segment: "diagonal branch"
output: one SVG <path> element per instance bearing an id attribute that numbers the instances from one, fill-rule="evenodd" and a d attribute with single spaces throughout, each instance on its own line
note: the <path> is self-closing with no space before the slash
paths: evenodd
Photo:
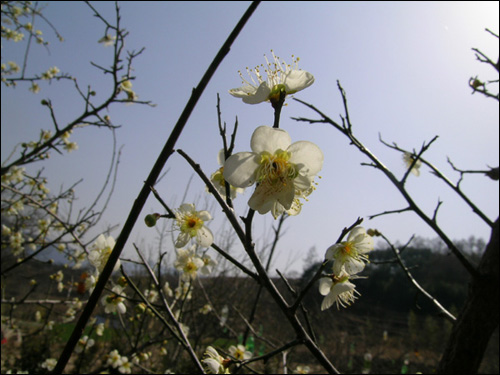
<path id="1" fill-rule="evenodd" d="M 150 192 L 150 187 L 154 185 L 168 159 L 173 152 L 176 143 L 198 101 L 213 75 L 224 58 L 229 52 L 231 46 L 259 4 L 258 0 L 251 4 L 229 36 L 217 54 L 192 94 L 171 133 L 140 192 L 132 207 L 128 217 L 119 236 L 93 292 L 78 321 L 64 349 L 54 370 L 54 373 L 58 374 L 62 373 L 91 315 L 119 257 L 138 218 L 145 204 Z"/>

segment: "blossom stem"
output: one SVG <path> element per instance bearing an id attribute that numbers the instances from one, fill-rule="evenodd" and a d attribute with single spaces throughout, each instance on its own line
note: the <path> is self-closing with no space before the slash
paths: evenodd
<path id="1" fill-rule="evenodd" d="M 272 105 L 275 111 L 274 114 L 274 123 L 273 128 L 279 128 L 279 125 L 281 110 L 283 106 L 285 99 L 286 95 L 286 91 L 281 89 L 279 99 L 278 101 L 272 101 Z"/>

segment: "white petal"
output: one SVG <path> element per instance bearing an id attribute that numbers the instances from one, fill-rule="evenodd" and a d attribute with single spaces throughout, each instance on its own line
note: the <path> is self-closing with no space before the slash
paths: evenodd
<path id="1" fill-rule="evenodd" d="M 126 310 L 126 307 L 124 303 L 123 302 L 119 302 L 116 307 L 117 307 L 117 309 L 121 314 L 125 314 Z"/>
<path id="2" fill-rule="evenodd" d="M 250 85 L 247 85 L 229 90 L 229 92 L 232 96 L 240 98 L 243 98 L 250 95 L 254 95 L 257 91 L 258 87 Z"/>
<path id="3" fill-rule="evenodd" d="M 333 272 L 336 276 L 340 276 L 344 271 L 344 267 L 345 263 L 343 260 L 343 259 L 337 257 L 334 262 L 333 267 Z"/>
<path id="4" fill-rule="evenodd" d="M 272 185 L 263 181 L 256 189 L 248 203 L 251 208 L 257 211 L 261 214 L 264 214 L 270 211 L 273 207 L 275 201 L 278 201 L 284 208 L 286 210 L 290 209 L 295 196 L 295 189 L 293 184 L 282 185 L 276 184 Z"/>
<path id="5" fill-rule="evenodd" d="M 99 249 L 102 249 L 106 247 L 106 239 L 104 235 L 102 234 L 100 234 L 96 240 L 94 244 L 95 247 Z"/>
<path id="6" fill-rule="evenodd" d="M 312 183 L 312 181 L 310 177 L 303 176 L 299 174 L 293 181 L 294 183 L 295 188 L 299 190 L 304 191 L 310 188 Z"/>
<path id="7" fill-rule="evenodd" d="M 291 162 L 300 166 L 299 173 L 306 176 L 315 176 L 322 168 L 324 157 L 323 153 L 319 147 L 313 143 L 308 141 L 299 141 L 292 144 L 288 149 L 291 154 L 290 162 Z"/>
<path id="8" fill-rule="evenodd" d="M 201 247 L 208 247 L 212 245 L 213 241 L 213 235 L 211 231 L 207 228 L 203 226 L 197 232 L 197 241 Z M 200 259 L 202 263 L 204 262 Z"/>
<path id="9" fill-rule="evenodd" d="M 285 212 L 285 208 L 277 201 L 274 201 L 271 210 L 272 216 L 273 214 L 274 219 L 276 219 L 280 216 Z"/>
<path id="10" fill-rule="evenodd" d="M 107 247 L 108 246 L 112 249 L 113 249 L 115 245 L 115 241 L 113 237 L 111 236 L 109 236 L 106 240 Z"/>
<path id="11" fill-rule="evenodd" d="M 358 226 L 357 226 L 350 231 L 348 236 L 347 241 L 352 241 L 360 234 L 366 234 L 366 231 L 364 227 Z"/>
<path id="12" fill-rule="evenodd" d="M 259 165 L 258 161 L 258 157 L 256 154 L 249 152 L 240 152 L 229 157 L 224 164 L 224 172 L 223 170 L 224 179 L 231 185 L 236 187 L 245 188 L 251 185 L 255 182 L 255 172 Z"/>
<path id="13" fill-rule="evenodd" d="M 215 374 L 219 373 L 220 365 L 220 363 L 216 360 L 212 358 L 206 358 L 201 361 L 208 367 L 209 373 Z"/>
<path id="14" fill-rule="evenodd" d="M 374 249 L 374 243 L 373 239 L 369 234 L 368 236 L 367 234 L 363 236 L 359 235 L 355 238 L 355 246 L 358 252 L 362 254 L 364 254 Z"/>
<path id="15" fill-rule="evenodd" d="M 314 76 L 306 71 L 300 70 L 290 70 L 285 76 L 284 83 L 286 87 L 286 94 L 292 94 L 296 92 L 300 91 L 308 87 L 314 83 Z"/>
<path id="16" fill-rule="evenodd" d="M 325 259 L 332 260 L 333 260 L 339 247 L 343 247 L 342 246 L 341 244 L 334 244 L 328 248 L 325 254 Z"/>
<path id="17" fill-rule="evenodd" d="M 204 221 L 210 221 L 212 218 L 209 212 L 204 210 L 205 211 L 202 211 L 198 212 L 198 217 Z"/>
<path id="18" fill-rule="evenodd" d="M 285 150 L 289 147 L 291 143 L 291 139 L 289 134 L 283 129 L 278 129 L 267 126 L 259 126 L 254 132 L 251 139 L 251 147 L 252 151 L 258 154 L 264 151 L 266 151 L 272 154 L 278 149 Z"/>
<path id="19" fill-rule="evenodd" d="M 322 311 L 327 309 L 331 307 L 335 301 L 337 296 L 337 295 L 332 292 L 325 296 L 321 305 L 321 309 Z"/>
<path id="20" fill-rule="evenodd" d="M 219 355 L 217 351 L 211 346 L 208 346 L 206 350 L 206 354 L 212 358 L 217 359 L 219 359 Z"/>
<path id="21" fill-rule="evenodd" d="M 263 215 L 272 210 L 276 201 L 262 194 L 258 194 L 256 190 L 248 202 L 249 207 Z"/>
<path id="22" fill-rule="evenodd" d="M 224 165 L 225 157 L 224 149 L 221 149 L 218 154 L 217 156 L 217 160 L 219 165 L 222 166 Z"/>
<path id="23" fill-rule="evenodd" d="M 257 104 L 268 100 L 271 90 L 268 85 L 267 82 L 262 82 L 255 93 L 253 94 L 247 95 L 242 97 L 243 102 L 247 103 L 248 104 Z"/>
<path id="24" fill-rule="evenodd" d="M 194 257 L 192 260 L 192 261 L 196 267 L 197 269 L 201 269 L 204 265 L 204 261 L 200 258 L 198 257 Z"/>
<path id="25" fill-rule="evenodd" d="M 175 243 L 175 247 L 178 248 L 184 247 L 188 242 L 189 242 L 190 238 L 189 234 L 181 232 L 178 236 L 176 241 Z"/>
<path id="26" fill-rule="evenodd" d="M 362 260 L 350 258 L 347 262 L 344 263 L 344 268 L 348 275 L 354 275 L 360 272 L 364 269 L 365 265 L 365 264 Z"/>
<path id="27" fill-rule="evenodd" d="M 324 295 L 324 296 L 330 293 L 330 292 L 333 282 L 330 278 L 322 278 L 320 279 L 319 290 L 320 294 Z"/>
<path id="28" fill-rule="evenodd" d="M 336 295 L 339 295 L 345 292 L 351 291 L 351 290 L 355 289 L 355 285 L 348 281 L 344 281 L 336 284 L 333 289 Z"/>
<path id="29" fill-rule="evenodd" d="M 185 203 L 181 205 L 179 209 L 182 212 L 191 212 L 195 210 L 195 208 L 194 204 L 190 203 Z"/>

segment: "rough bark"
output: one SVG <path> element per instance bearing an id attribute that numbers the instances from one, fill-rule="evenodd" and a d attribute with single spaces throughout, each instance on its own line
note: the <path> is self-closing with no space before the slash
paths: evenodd
<path id="1" fill-rule="evenodd" d="M 438 373 L 445 374 L 455 374 L 459 373 L 472 374 L 477 373 L 490 338 L 493 332 L 499 323 L 499 220 L 497 219 L 493 227 L 491 237 L 479 264 L 477 269 L 479 276 L 472 279 L 464 306 L 457 319 L 442 357 L 438 369 Z"/>

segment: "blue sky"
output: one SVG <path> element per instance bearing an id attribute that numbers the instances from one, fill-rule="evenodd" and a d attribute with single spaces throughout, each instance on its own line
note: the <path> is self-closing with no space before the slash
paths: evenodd
<path id="1" fill-rule="evenodd" d="M 467 85 L 469 78 L 476 75 L 484 79 L 498 79 L 491 68 L 477 62 L 470 48 L 477 47 L 494 59 L 498 58 L 498 41 L 483 30 L 487 27 L 498 33 L 498 2 L 270 2 L 261 3 L 209 84 L 177 144 L 210 174 L 217 168 L 217 153 L 222 145 L 217 131 L 216 94 L 220 94 L 223 120 L 231 127 L 238 115 L 239 132 L 235 151 L 249 151 L 250 136 L 258 125 L 272 125 L 273 111 L 269 104 L 250 106 L 228 94 L 228 89 L 240 86 L 239 70 L 260 65 L 271 49 L 288 63 L 292 54 L 300 57 L 299 67 L 315 75 L 315 84 L 295 96 L 312 104 L 334 119 L 344 111 L 336 85 L 338 79 L 346 91 L 355 135 L 400 177 L 405 171 L 400 155 L 382 145 L 378 140 L 379 132 L 385 140 L 409 149 L 418 148 L 438 134 L 439 139 L 425 156 L 454 181 L 459 177 L 447 165 L 447 156 L 462 169 L 484 169 L 486 165 L 498 166 L 498 102 L 471 93 Z M 140 99 L 153 101 L 157 107 L 115 105 L 108 110 L 113 122 L 123 126 L 117 133 L 118 145 L 124 145 L 115 194 L 101 227 L 123 223 L 150 169 L 191 93 L 229 33 L 251 2 L 141 2 L 121 2 L 122 24 L 130 33 L 125 46 L 130 50 L 146 49 L 134 64 L 136 79 L 132 86 Z M 299 216 L 288 219 L 274 268 L 300 270 L 310 247 L 315 246 L 319 257 L 335 241 L 343 227 L 350 225 L 357 217 L 407 207 L 396 190 L 380 172 L 359 164 L 368 161 L 336 130 L 323 124 L 310 125 L 293 121 L 290 117 L 315 117 L 314 113 L 299 103 L 289 100 L 282 112 L 281 127 L 289 132 L 293 141 L 308 140 L 319 145 L 325 155 L 320 184 Z M 54 65 L 78 77 L 81 86 L 91 85 L 98 97 L 107 95 L 110 83 L 88 61 L 107 65 L 113 51 L 97 43 L 105 29 L 85 4 L 73 2 L 48 2 L 45 14 L 66 40 L 60 44 L 47 27 L 39 25 L 51 45 L 49 51 L 35 46 L 30 54 L 29 67 L 30 72 L 42 72 Z M 81 113 L 82 105 L 69 83 L 44 84 L 40 93 L 35 95 L 21 85 L 14 90 L 2 87 L 2 162 L 17 143 L 37 139 L 40 129 L 51 129 L 50 117 L 39 103 L 42 98 L 51 98 L 61 124 Z M 53 192 L 84 177 L 76 192 L 82 205 L 96 194 L 95 190 L 106 174 L 112 141 L 110 132 L 104 129 L 86 128 L 75 132 L 71 139 L 78 143 L 79 150 L 63 157 L 53 153 L 44 170 Z M 439 224 L 451 238 L 489 237 L 489 229 L 444 185 L 423 168 L 420 178 L 410 177 L 408 188 L 422 208 L 431 216 L 439 199 L 444 201 L 438 216 Z M 431 238 L 435 234 L 411 212 L 365 221 L 364 226 L 378 228 L 392 240 L 404 242 L 413 234 Z M 179 206 L 192 172 L 180 156 L 173 154 L 166 167 L 168 173 L 156 188 L 171 206 Z M 469 176 L 462 184 L 463 191 L 494 221 L 498 215 L 498 183 L 480 176 Z M 153 244 L 156 233 L 138 221 L 124 252 L 131 257 L 132 242 Z M 188 188 L 186 202 L 213 203 L 196 175 Z M 255 217 L 258 245 L 275 222 L 270 215 Z M 22 47 L 3 42 L 2 61 L 21 61 Z M 95 7 L 110 20 L 114 20 L 114 3 L 94 2 Z M 213 208 L 214 221 L 209 225 L 216 234 L 223 221 L 221 210 Z M 249 191 L 235 201 L 239 215 L 245 214 Z M 151 196 L 141 216 L 161 209 Z"/>

